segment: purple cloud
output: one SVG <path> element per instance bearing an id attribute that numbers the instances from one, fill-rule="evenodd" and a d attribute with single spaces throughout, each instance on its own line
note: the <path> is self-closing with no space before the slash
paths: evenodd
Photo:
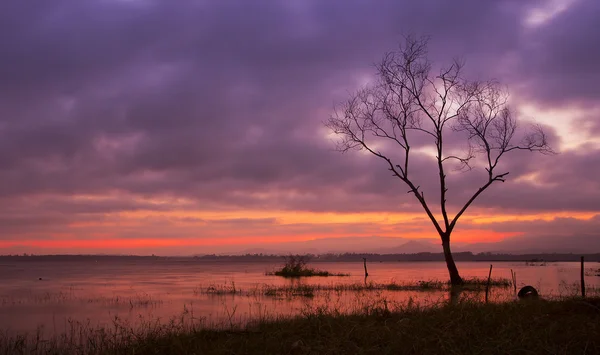
<path id="1" fill-rule="evenodd" d="M 0 3 L 0 48 L 4 48 L 0 69 L 0 210 L 8 217 L 0 221 L 1 228 L 15 236 L 28 230 L 24 225 L 65 225 L 74 220 L 93 220 L 106 213 L 164 208 L 136 201 L 131 197 L 184 198 L 192 202 L 185 208 L 209 210 L 238 209 L 357 212 L 364 211 L 420 211 L 420 206 L 374 157 L 335 153 L 322 124 L 336 105 L 374 73 L 373 65 L 385 51 L 394 49 L 404 33 L 431 35 L 430 56 L 440 65 L 458 55 L 467 59 L 467 75 L 474 78 L 499 78 L 517 98 L 517 102 L 556 107 L 599 107 L 597 88 L 598 35 L 594 28 L 600 6 L 593 0 L 580 0 L 534 30 L 525 24 L 528 14 L 546 2 L 506 0 L 450 2 L 439 0 L 417 2 L 384 0 L 373 2 L 273 1 L 183 2 L 135 1 L 53 1 L 33 6 L 21 1 L 11 0 Z M 474 207 L 506 211 L 599 211 L 600 185 L 595 178 L 599 149 L 591 147 L 547 157 L 515 153 L 504 164 L 511 175 L 504 185 L 492 187 Z M 482 181 L 484 171 L 451 175 L 451 208 L 456 209 Z M 438 194 L 427 156 L 415 160 L 420 182 L 431 200 Z M 103 202 L 82 202 L 71 199 L 76 195 L 102 195 L 119 196 Z M 57 210 L 49 214 L 44 205 L 32 206 L 35 200 L 53 199 Z M 585 123 L 598 128 L 598 115 L 590 115 Z M 562 133 L 547 129 L 557 143 Z M 538 173 L 533 181 L 525 178 Z"/>

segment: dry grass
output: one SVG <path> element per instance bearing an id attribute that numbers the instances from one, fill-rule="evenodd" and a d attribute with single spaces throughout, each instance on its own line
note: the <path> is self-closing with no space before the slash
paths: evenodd
<path id="1" fill-rule="evenodd" d="M 474 289 L 486 289 L 488 282 L 488 278 L 469 277 L 471 278 L 464 278 L 463 280 L 465 288 Z M 490 278 L 490 286 L 497 287 L 507 288 L 512 286 L 512 281 L 508 279 L 504 278 Z"/>
<path id="2" fill-rule="evenodd" d="M 245 327 L 233 325 L 227 329 L 208 329 L 192 319 L 172 320 L 168 323 L 148 322 L 138 329 L 132 329 L 116 321 L 111 329 L 91 327 L 79 324 L 64 335 L 47 341 L 36 340 L 36 336 L 0 337 L 0 352 L 7 354 L 278 354 L 529 354 L 547 353 L 552 354 L 600 354 L 600 298 L 584 300 L 571 298 L 562 300 L 518 302 L 486 305 L 469 301 L 454 305 L 443 303 L 426 309 L 415 306 L 392 306 L 384 301 L 357 309 L 350 314 L 341 314 L 335 309 L 323 307 L 306 311 L 300 316 L 290 319 L 276 319 L 264 320 Z"/>
<path id="3" fill-rule="evenodd" d="M 250 289 L 244 290 L 236 287 L 234 282 L 222 284 L 211 284 L 205 288 L 201 286 L 194 290 L 195 295 L 204 294 L 222 296 L 228 295 L 251 296 L 261 296 L 282 298 L 305 297 L 312 298 L 319 294 L 330 292 L 352 292 L 375 291 L 416 291 L 420 292 L 437 291 L 446 291 L 450 289 L 449 283 L 437 280 L 431 280 L 427 281 L 405 282 L 398 282 L 394 281 L 387 283 L 366 282 L 362 283 L 338 284 L 321 285 L 317 284 L 307 284 L 276 286 L 266 284 Z M 470 278 L 465 280 L 464 291 L 480 291 L 484 290 L 487 284 L 487 279 Z M 490 286 L 494 288 L 506 288 L 512 285 L 508 279 L 491 279 Z"/>
<path id="4" fill-rule="evenodd" d="M 82 296 L 74 292 L 68 292 L 61 291 L 54 293 L 47 292 L 42 294 L 32 294 L 21 297 L 2 297 L 0 300 L 0 306 L 28 305 L 35 304 L 63 304 L 67 303 L 92 304 L 100 304 L 108 306 L 125 306 L 131 308 L 141 307 L 145 308 L 150 307 L 156 307 L 162 304 L 162 300 L 156 299 L 151 295 L 147 293 L 138 293 L 132 296 L 126 296 L 122 297 L 118 296 Z"/>
<path id="5" fill-rule="evenodd" d="M 229 282 L 231 283 L 217 284 L 211 284 L 205 288 L 201 286 L 194 290 L 194 294 L 199 295 L 197 294 L 220 295 L 238 295 L 247 294 L 239 288 L 237 288 L 234 281 Z"/>

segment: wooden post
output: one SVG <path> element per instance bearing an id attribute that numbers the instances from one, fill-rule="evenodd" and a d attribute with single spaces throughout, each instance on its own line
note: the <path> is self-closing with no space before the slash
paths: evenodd
<path id="1" fill-rule="evenodd" d="M 581 256 L 581 290 L 582 298 L 585 298 L 585 282 L 584 275 L 585 277 L 584 266 L 584 256 Z"/>
<path id="2" fill-rule="evenodd" d="M 517 287 L 516 272 L 514 272 L 511 268 L 511 274 L 513 285 L 515 296 L 517 292 Z"/>
<path id="3" fill-rule="evenodd" d="M 363 258 L 364 264 L 365 278 L 368 277 L 368 274 L 366 262 L 366 258 Z"/>
<path id="4" fill-rule="evenodd" d="M 488 296 L 491 279 L 491 276 L 493 265 L 490 265 L 490 267 L 487 284 L 486 287 L 485 298 L 485 302 L 488 303 Z"/>

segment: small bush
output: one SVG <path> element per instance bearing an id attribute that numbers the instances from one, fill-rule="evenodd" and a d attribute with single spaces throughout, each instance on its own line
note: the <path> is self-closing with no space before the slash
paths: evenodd
<path id="1" fill-rule="evenodd" d="M 317 270 L 312 268 L 308 268 L 306 265 L 308 261 L 308 257 L 300 255 L 290 255 L 285 258 L 285 263 L 282 269 L 272 272 L 268 272 L 267 275 L 272 275 L 286 277 L 300 277 L 319 276 L 323 277 L 332 276 L 349 276 L 348 274 L 338 273 L 331 273 L 327 271 Z"/>

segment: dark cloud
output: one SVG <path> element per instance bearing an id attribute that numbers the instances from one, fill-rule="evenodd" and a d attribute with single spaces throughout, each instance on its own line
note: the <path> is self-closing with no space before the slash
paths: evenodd
<path id="1" fill-rule="evenodd" d="M 513 79 L 525 86 L 523 93 L 529 98 L 537 101 L 546 106 L 559 107 L 566 104 L 597 106 L 600 93 L 597 83 L 600 79 L 600 72 L 596 66 L 600 58 L 600 34 L 597 30 L 597 20 L 600 15 L 600 3 L 596 1 L 577 0 L 573 2 L 567 9 L 538 27 L 525 31 L 522 37 L 520 53 L 520 61 L 518 73 L 519 77 Z"/>
<path id="2" fill-rule="evenodd" d="M 89 216 L 121 211 L 160 210 L 170 208 L 142 202 L 139 198 L 185 198 L 190 202 L 182 209 L 266 209 L 322 211 L 417 211 L 421 208 L 379 160 L 359 154 L 334 152 L 322 124 L 334 107 L 373 73 L 373 65 L 386 50 L 394 49 L 404 33 L 431 35 L 430 54 L 440 64 L 460 55 L 466 59 L 469 78 L 496 77 L 527 99 L 558 106 L 568 103 L 597 105 L 596 33 L 591 26 L 599 8 L 594 1 L 579 1 L 540 28 L 528 29 L 523 24 L 530 10 L 545 3 L 541 1 L 391 1 L 347 1 L 343 3 L 316 1 L 184 1 L 176 3 L 157 1 L 88 1 L 60 0 L 34 5 L 12 0 L 0 3 L 0 49 L 0 65 L 0 209 L 14 214 L 0 223 L 14 232 L 17 224 L 67 224 L 69 213 Z M 592 149 L 547 157 L 517 153 L 506 160 L 504 167 L 511 172 L 509 182 L 491 189 L 475 206 L 508 210 L 598 210 L 600 187 L 591 171 L 599 155 Z M 485 179 L 485 172 L 479 167 L 472 172 L 450 174 L 452 206 L 455 210 Z M 430 201 L 437 201 L 436 178 L 429 165 L 431 156 L 415 159 L 415 173 Z M 51 196 L 56 215 L 48 216 L 40 204 L 25 223 L 19 209 L 45 197 Z M 84 202 L 72 200 L 75 195 L 111 195 L 109 200 Z M 538 172 L 537 183 L 522 178 Z"/>
<path id="3" fill-rule="evenodd" d="M 467 250 L 475 252 L 488 251 L 519 253 L 533 252 L 552 253 L 558 252 L 571 253 L 588 253 L 600 249 L 600 237 L 596 232 L 600 226 L 600 216 L 597 215 L 587 219 L 579 219 L 568 217 L 559 217 L 548 220 L 539 219 L 531 221 L 508 221 L 488 223 L 479 226 L 479 228 L 486 228 L 501 233 L 519 233 L 519 236 L 507 238 L 498 242 L 478 243 L 459 243 L 458 250 Z M 477 225 L 462 224 L 461 229 L 477 228 Z"/>

